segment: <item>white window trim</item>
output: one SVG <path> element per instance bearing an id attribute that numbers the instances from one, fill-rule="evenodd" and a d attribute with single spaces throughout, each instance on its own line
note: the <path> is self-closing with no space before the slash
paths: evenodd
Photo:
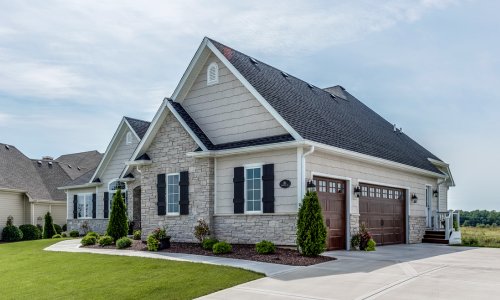
<path id="1" fill-rule="evenodd" d="M 208 66 L 207 71 L 207 86 L 213 85 L 218 83 L 219 81 L 219 68 L 217 63 L 215 62 L 213 62 Z M 212 66 L 215 66 L 215 72 L 216 70 L 215 79 L 214 81 L 210 81 L 210 73 L 209 71 Z"/>
<path id="2" fill-rule="evenodd" d="M 128 145 L 132 143 L 132 134 L 129 130 L 129 132 L 127 132 L 126 137 L 126 144 Z"/>
<path id="3" fill-rule="evenodd" d="M 114 200 L 113 195 L 114 193 L 115 195 L 115 191 L 111 191 L 110 188 L 110 184 L 116 182 L 114 181 L 118 181 L 119 178 L 117 178 L 110 180 L 108 183 L 108 215 L 109 213 L 108 219 L 111 215 L 112 201 Z M 125 189 L 123 190 L 122 188 L 122 194 L 126 194 L 126 193 L 128 190 L 128 185 L 126 182 L 122 182 L 125 184 Z M 124 203 L 126 204 L 128 203 L 125 203 L 126 200 L 124 199 Z"/>
<path id="4" fill-rule="evenodd" d="M 92 215 L 89 217 L 78 217 L 78 197 L 83 196 L 84 196 L 84 200 L 86 195 L 87 196 L 90 195 L 91 206 L 92 204 L 93 206 L 92 201 L 92 193 L 80 193 L 75 195 L 77 195 L 77 219 L 92 219 Z M 84 211 L 86 212 L 85 208 L 84 206 Z"/>
<path id="5" fill-rule="evenodd" d="M 165 181 L 166 179 L 166 215 L 175 216 L 181 215 L 180 214 L 180 204 L 178 204 L 179 206 L 179 212 L 169 212 L 168 209 L 169 200 L 168 197 L 168 177 L 176 175 L 179 176 L 179 182 L 180 180 L 180 173 L 169 173 L 171 174 L 166 174 Z M 180 200 L 180 186 L 179 188 L 179 202 Z"/>
<path id="6" fill-rule="evenodd" d="M 263 181 L 262 183 L 263 168 L 262 168 L 265 163 L 255 163 L 253 164 L 247 164 L 243 165 L 244 169 L 244 200 L 245 198 L 244 205 L 244 213 L 247 214 L 262 214 L 263 212 L 263 205 L 262 201 L 263 195 Z M 256 168 L 260 168 L 261 170 L 261 177 L 260 179 L 261 183 L 260 187 L 261 187 L 261 194 L 260 198 L 261 200 L 260 211 L 247 211 L 247 174 L 246 170 L 249 169 L 254 169 Z"/>

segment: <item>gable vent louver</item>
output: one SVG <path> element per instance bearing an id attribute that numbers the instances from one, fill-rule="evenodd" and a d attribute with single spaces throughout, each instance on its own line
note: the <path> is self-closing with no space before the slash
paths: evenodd
<path id="1" fill-rule="evenodd" d="M 254 64 L 258 64 L 258 62 L 254 59 L 250 57 L 249 60 Z"/>

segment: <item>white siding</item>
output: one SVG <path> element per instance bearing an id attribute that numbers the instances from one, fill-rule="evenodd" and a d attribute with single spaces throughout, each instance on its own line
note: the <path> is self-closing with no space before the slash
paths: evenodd
<path id="1" fill-rule="evenodd" d="M 45 214 L 49 211 L 49 205 L 47 204 L 35 204 L 34 206 L 34 210 L 35 214 L 34 215 L 35 219 L 35 223 L 34 225 L 40 224 L 40 225 L 44 226 L 44 218 Z M 39 217 L 41 217 L 41 220 L 39 220 Z"/>
<path id="2" fill-rule="evenodd" d="M 287 149 L 285 150 L 277 150 L 264 152 L 217 158 L 217 214 L 233 214 L 234 210 L 233 200 L 234 196 L 234 187 L 233 180 L 235 167 L 240 167 L 246 164 L 259 163 L 274 164 L 275 188 L 275 213 L 297 213 L 297 164 L 296 160 L 297 158 L 296 149 Z M 285 189 L 279 187 L 279 182 L 285 179 L 291 180 L 291 186 Z"/>
<path id="3" fill-rule="evenodd" d="M 449 187 L 445 184 L 447 183 L 444 183 L 440 185 L 439 196 L 439 211 L 442 212 L 446 212 L 448 209 L 447 195 Z"/>
<path id="4" fill-rule="evenodd" d="M 184 100 L 181 104 L 215 145 L 218 144 L 242 140 L 253 139 L 262 137 L 286 134 L 287 132 L 279 123 L 260 103 L 224 64 L 212 53 L 209 57 L 201 71 Z M 219 69 L 219 83 L 213 85 L 207 86 L 207 71 L 208 65 L 213 62 L 217 62 Z"/>
<path id="5" fill-rule="evenodd" d="M 19 226 L 24 224 L 29 223 L 29 219 L 25 221 L 24 216 L 24 198 L 22 193 L 15 193 L 0 191 L 0 239 L 1 237 L 1 233 L 6 224 L 8 216 L 12 216 L 14 218 L 13 222 L 15 226 Z"/>
<path id="6" fill-rule="evenodd" d="M 51 216 L 52 214 L 54 224 L 60 225 L 62 227 L 65 223 L 66 225 L 66 205 L 56 205 L 52 204 L 51 207 Z"/>

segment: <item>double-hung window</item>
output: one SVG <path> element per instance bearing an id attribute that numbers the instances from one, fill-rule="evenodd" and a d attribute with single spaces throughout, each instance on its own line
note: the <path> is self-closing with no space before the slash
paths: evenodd
<path id="1" fill-rule="evenodd" d="M 77 215 L 78 219 L 92 218 L 92 194 L 78 194 L 77 197 L 78 204 L 77 205 Z"/>
<path id="2" fill-rule="evenodd" d="M 111 212 L 112 208 L 112 204 L 115 196 L 118 189 L 121 189 L 122 195 L 122 197 L 124 200 L 125 205 L 127 206 L 127 201 L 126 197 L 127 185 L 125 182 L 116 181 L 112 181 L 108 186 L 109 196 L 109 212 Z"/>
<path id="3" fill-rule="evenodd" d="M 245 165 L 245 213 L 262 213 L 262 166 L 264 164 Z"/>
<path id="4" fill-rule="evenodd" d="M 180 175 L 181 174 L 178 173 L 174 174 L 168 174 L 166 179 L 167 181 L 167 214 L 172 215 L 178 215 L 180 211 L 179 210 L 179 199 L 180 201 L 179 184 Z"/>

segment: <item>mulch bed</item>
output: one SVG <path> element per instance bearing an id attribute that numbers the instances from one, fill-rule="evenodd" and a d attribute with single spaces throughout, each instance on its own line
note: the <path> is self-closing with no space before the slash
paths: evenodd
<path id="1" fill-rule="evenodd" d="M 308 257 L 300 255 L 297 250 L 287 249 L 276 247 L 276 254 L 265 255 L 261 255 L 256 252 L 254 245 L 232 245 L 232 251 L 227 254 L 215 254 L 211 251 L 203 249 L 200 245 L 191 243 L 171 243 L 171 247 L 168 249 L 159 250 L 159 252 L 192 254 L 199 255 L 221 257 L 239 259 L 262 262 L 280 264 L 294 266 L 307 266 L 335 260 L 336 258 L 324 256 L 312 257 Z M 115 245 L 109 245 L 102 248 L 100 245 L 80 246 L 86 248 L 111 249 L 125 250 L 148 251 L 147 245 L 140 241 L 134 240 L 133 246 L 122 249 L 118 249 Z"/>

